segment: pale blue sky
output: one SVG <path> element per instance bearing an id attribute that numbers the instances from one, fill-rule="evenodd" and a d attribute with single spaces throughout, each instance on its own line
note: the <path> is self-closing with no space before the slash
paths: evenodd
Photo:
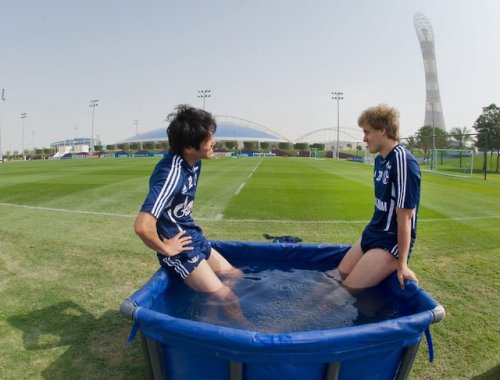
<path id="1" fill-rule="evenodd" d="M 217 115 L 232 115 L 253 121 L 294 139 L 315 129 L 336 127 L 336 104 L 331 98 L 331 91 L 342 90 L 345 98 L 340 103 L 340 128 L 355 128 L 358 115 L 364 108 L 381 103 L 393 105 L 400 110 L 402 137 L 415 133 L 423 124 L 425 95 L 424 73 L 421 54 L 413 23 L 414 12 L 424 12 L 434 28 L 440 89 L 447 129 L 472 125 L 484 106 L 500 102 L 499 0 L 356 0 L 348 1 L 214 0 L 210 1 L 52 0 L 0 0 L 0 87 L 5 89 L 6 101 L 1 103 L 2 151 L 21 149 L 22 138 L 21 112 L 29 114 L 25 122 L 25 148 L 49 146 L 52 141 L 91 135 L 91 99 L 100 99 L 95 115 L 94 136 L 99 135 L 105 144 L 114 143 L 135 134 L 134 120 L 138 120 L 139 133 L 166 126 L 165 117 L 179 103 L 202 106 L 196 90 L 211 89 L 212 97 L 206 100 L 206 109 Z"/>

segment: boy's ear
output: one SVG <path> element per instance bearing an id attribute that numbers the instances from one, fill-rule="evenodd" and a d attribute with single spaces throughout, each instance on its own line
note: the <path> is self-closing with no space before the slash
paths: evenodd
<path id="1" fill-rule="evenodd" d="M 183 148 L 183 155 L 188 155 L 192 154 L 197 151 L 195 148 L 190 146 L 191 147 L 187 147 Z"/>

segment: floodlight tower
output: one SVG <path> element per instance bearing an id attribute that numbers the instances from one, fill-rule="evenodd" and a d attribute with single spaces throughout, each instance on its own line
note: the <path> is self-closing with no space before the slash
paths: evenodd
<path id="1" fill-rule="evenodd" d="M 2 145 L 2 134 L 3 122 L 5 115 L 5 100 L 6 102 L 5 93 L 5 89 L 2 89 L 1 99 L 2 101 L 2 113 L 0 121 L 0 162 L 3 162 Z"/>
<path id="2" fill-rule="evenodd" d="M 334 100 L 336 100 L 337 104 L 337 134 L 336 151 L 337 159 L 341 158 L 340 157 L 339 150 L 339 101 L 343 99 L 343 92 L 331 92 L 333 101 Z"/>
<path id="3" fill-rule="evenodd" d="M 137 137 L 138 135 L 138 122 L 139 122 L 138 120 L 134 120 L 135 129 L 135 133 Z"/>
<path id="4" fill-rule="evenodd" d="M 436 62 L 434 40 L 434 35 L 431 23 L 423 13 L 417 12 L 414 16 L 414 25 L 421 48 L 425 72 L 426 92 L 426 100 L 424 126 L 431 126 L 434 128 L 438 128 L 445 130 L 445 126 L 440 95 Z"/>
<path id="5" fill-rule="evenodd" d="M 198 90 L 198 95 L 196 96 L 203 99 L 203 109 L 205 109 L 205 99 L 211 97 L 211 90 Z"/>
<path id="6" fill-rule="evenodd" d="M 136 136 L 139 136 L 138 130 L 138 126 L 139 120 L 134 120 L 135 130 Z M 140 147 L 141 151 L 143 148 L 143 144 L 141 140 L 140 142 Z"/>
<path id="7" fill-rule="evenodd" d="M 25 149 L 24 150 L 25 146 L 25 120 L 27 116 L 27 113 L 21 113 L 22 125 L 22 153 L 23 161 L 25 161 L 26 160 Z"/>
<path id="8" fill-rule="evenodd" d="M 91 135 L 91 140 L 89 150 L 90 152 L 94 151 L 94 119 L 95 107 L 99 106 L 98 105 L 99 100 L 97 99 L 94 99 L 90 100 L 90 105 L 88 106 L 92 108 L 92 116 Z"/>

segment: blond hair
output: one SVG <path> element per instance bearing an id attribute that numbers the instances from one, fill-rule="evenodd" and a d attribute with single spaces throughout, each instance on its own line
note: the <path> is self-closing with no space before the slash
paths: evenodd
<path id="1" fill-rule="evenodd" d="M 366 124 L 377 130 L 385 130 L 388 138 L 399 141 L 399 112 L 394 108 L 382 104 L 377 106 L 369 108 L 362 112 L 358 119 L 358 125 L 361 127 Z"/>

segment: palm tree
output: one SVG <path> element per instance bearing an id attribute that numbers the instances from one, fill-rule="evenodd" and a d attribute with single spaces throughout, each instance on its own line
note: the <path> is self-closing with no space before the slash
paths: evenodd
<path id="1" fill-rule="evenodd" d="M 458 149 L 462 149 L 466 147 L 468 142 L 470 142 L 472 139 L 471 131 L 466 127 L 465 126 L 462 128 L 456 127 L 452 128 L 450 135 L 451 137 L 454 141 L 455 142 Z"/>
<path id="2" fill-rule="evenodd" d="M 462 129 L 458 127 L 456 127 L 452 128 L 450 135 L 456 145 L 457 148 L 461 150 L 466 147 L 468 142 L 472 140 L 472 137 L 469 130 L 464 126 Z M 462 154 L 460 151 L 460 168 L 462 168 Z"/>
<path id="3" fill-rule="evenodd" d="M 416 147 L 417 149 L 417 141 L 415 136 L 411 136 L 406 139 L 406 146 L 409 151 L 413 153 L 413 151 Z"/>

